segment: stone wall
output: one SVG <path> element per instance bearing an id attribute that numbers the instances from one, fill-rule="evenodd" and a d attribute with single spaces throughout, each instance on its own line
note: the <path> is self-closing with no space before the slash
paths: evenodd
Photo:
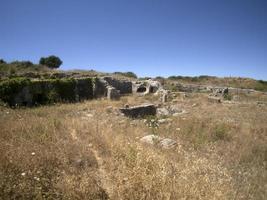
<path id="1" fill-rule="evenodd" d="M 36 80 L 32 80 L 24 78 L 17 78 L 15 79 L 10 79 L 0 82 L 0 99 L 4 102 L 11 106 L 31 106 L 41 104 L 47 104 L 55 102 L 75 102 L 87 99 L 91 99 L 95 97 L 94 92 L 94 78 L 72 79 L 54 79 Z"/>
<path id="2" fill-rule="evenodd" d="M 115 88 L 120 91 L 120 94 L 128 94 L 132 93 L 132 82 L 127 80 L 120 80 L 110 77 L 103 77 L 103 81 L 104 79 L 107 83 L 109 85 Z"/>

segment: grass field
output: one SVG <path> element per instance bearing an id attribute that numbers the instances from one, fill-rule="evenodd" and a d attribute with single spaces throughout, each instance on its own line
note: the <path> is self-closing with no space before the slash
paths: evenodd
<path id="1" fill-rule="evenodd" d="M 186 98 L 178 94 L 175 100 L 164 106 L 175 105 L 187 112 L 176 117 L 170 116 L 170 122 L 160 124 L 158 129 L 150 128 L 141 120 L 132 120 L 120 115 L 117 109 L 125 104 L 134 105 L 146 102 L 154 102 L 158 99 L 153 96 L 138 97 L 134 96 L 123 96 L 120 101 L 108 101 L 104 99 L 95 100 L 74 104 L 60 104 L 31 108 L 12 109 L 5 107 L 0 107 L 0 199 L 137 199 L 266 199 L 267 191 L 267 97 L 261 94 L 254 96 L 241 96 L 239 102 L 216 104 L 207 101 L 207 94 L 192 94 Z M 174 139 L 179 144 L 173 149 L 162 149 L 140 143 L 140 138 L 151 133 Z"/>

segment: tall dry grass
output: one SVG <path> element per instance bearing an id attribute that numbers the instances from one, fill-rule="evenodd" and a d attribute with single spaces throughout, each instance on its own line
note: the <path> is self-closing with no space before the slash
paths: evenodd
<path id="1" fill-rule="evenodd" d="M 40 199 L 44 198 L 57 199 L 183 199 L 266 199 L 266 195 L 267 127 L 267 106 L 254 103 L 226 104 L 212 104 L 207 101 L 205 94 L 194 94 L 187 98 L 177 97 L 174 105 L 189 112 L 176 117 L 170 117 L 172 121 L 161 125 L 154 132 L 163 137 L 168 137 L 176 140 L 178 144 L 174 149 L 166 150 L 140 143 L 139 139 L 144 135 L 152 133 L 152 129 L 147 126 L 143 120 L 131 120 L 120 115 L 117 109 L 125 104 L 133 105 L 157 100 L 155 96 L 137 97 L 124 97 L 119 101 L 95 100 L 77 104 L 66 104 L 40 107 L 32 109 L 18 109 L 14 110 L 1 107 L 0 124 L 1 131 L 0 138 L 0 195 L 2 199 Z"/>

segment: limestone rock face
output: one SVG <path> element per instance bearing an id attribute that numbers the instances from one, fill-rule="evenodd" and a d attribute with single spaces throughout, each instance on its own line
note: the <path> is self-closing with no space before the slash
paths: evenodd
<path id="1" fill-rule="evenodd" d="M 132 118 L 138 118 L 147 116 L 152 115 L 156 115 L 157 108 L 156 107 L 154 104 L 146 104 L 142 105 L 136 106 L 125 108 L 121 108 L 120 111 L 126 116 Z"/>

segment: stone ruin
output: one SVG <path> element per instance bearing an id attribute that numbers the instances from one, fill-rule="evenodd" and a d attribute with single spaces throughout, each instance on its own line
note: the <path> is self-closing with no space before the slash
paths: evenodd
<path id="1" fill-rule="evenodd" d="M 150 78 L 149 80 L 141 81 L 137 81 L 132 83 L 132 92 L 135 94 L 139 94 L 143 95 L 151 93 L 155 93 L 159 91 L 161 88 L 162 90 L 162 84 L 161 86 L 160 82 L 151 80 Z"/>
<path id="2" fill-rule="evenodd" d="M 117 90 L 116 88 L 109 86 L 107 88 L 107 99 L 112 100 L 119 100 L 120 98 L 120 90 Z"/>
<path id="3" fill-rule="evenodd" d="M 0 100 L 7 103 L 11 106 L 30 106 L 42 104 L 46 104 L 56 102 L 76 102 L 88 99 L 103 97 L 106 97 L 111 100 L 119 100 L 121 95 L 136 93 L 134 94 L 142 94 L 157 93 L 162 90 L 163 90 L 161 84 L 157 81 L 149 80 L 141 82 L 134 82 L 127 80 L 116 79 L 112 77 L 106 76 L 107 77 L 94 78 L 92 77 L 76 78 L 48 79 L 30 79 L 26 78 L 14 79 L 8 79 L 0 83 Z M 167 99 L 166 94 L 163 98 L 165 102 Z"/>
<path id="4" fill-rule="evenodd" d="M 120 111 L 126 116 L 132 118 L 140 118 L 151 115 L 156 115 L 157 111 L 157 107 L 153 104 L 143 104 L 145 105 L 135 106 L 131 107 L 127 106 L 125 108 L 121 108 Z"/>
<path id="5" fill-rule="evenodd" d="M 228 88 L 214 88 L 212 93 L 210 95 L 209 93 L 208 100 L 209 102 L 216 103 L 221 103 L 223 99 L 227 96 L 229 92 Z"/>

